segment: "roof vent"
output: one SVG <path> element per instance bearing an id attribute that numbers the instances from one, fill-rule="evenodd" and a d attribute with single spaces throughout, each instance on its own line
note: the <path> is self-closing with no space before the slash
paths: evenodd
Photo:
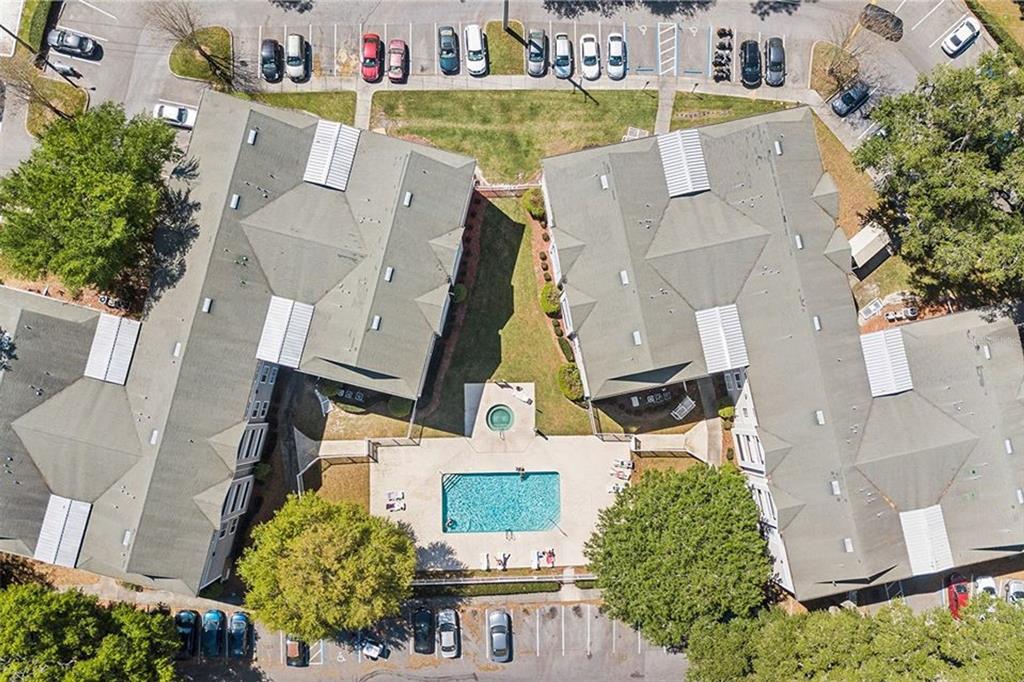
<path id="1" fill-rule="evenodd" d="M 257 137 L 258 131 L 254 128 L 249 129 L 247 140 L 247 144 L 254 145 Z"/>
<path id="2" fill-rule="evenodd" d="M 173 357 L 180 357 L 182 345 L 180 342 L 176 342 L 174 348 L 173 353 Z"/>
<path id="3" fill-rule="evenodd" d="M 212 299 L 208 297 L 203 299 L 202 310 L 205 313 L 210 313 L 212 306 Z"/>
<path id="4" fill-rule="evenodd" d="M 371 322 L 371 330 L 379 330 L 381 322 L 381 318 L 380 315 L 374 315 Z"/>
<path id="5" fill-rule="evenodd" d="M 992 356 L 991 355 L 991 350 L 989 345 L 985 343 L 982 347 L 985 359 L 990 360 Z"/>
<path id="6" fill-rule="evenodd" d="M 816 420 L 819 425 L 825 425 L 825 416 L 823 410 L 817 410 L 815 413 Z"/>
<path id="7" fill-rule="evenodd" d="M 159 430 L 154 429 L 151 433 L 149 444 L 154 445 L 157 443 L 159 435 Z"/>
<path id="8" fill-rule="evenodd" d="M 812 319 L 813 324 L 815 331 L 821 331 L 822 327 L 820 317 L 815 314 Z"/>
<path id="9" fill-rule="evenodd" d="M 412 192 L 406 191 L 403 200 L 403 205 L 408 208 L 411 204 L 412 198 Z"/>
<path id="10" fill-rule="evenodd" d="M 851 538 L 847 537 L 843 541 L 845 552 L 850 553 L 854 551 L 853 543 Z"/>
<path id="11" fill-rule="evenodd" d="M 831 482 L 831 486 L 832 494 L 838 497 L 841 495 L 841 491 L 839 481 L 834 478 Z"/>
<path id="12" fill-rule="evenodd" d="M 238 194 L 233 194 L 230 201 L 230 205 L 232 209 L 237 209 L 240 202 L 240 198 Z"/>
<path id="13" fill-rule="evenodd" d="M 624 286 L 629 284 L 629 279 L 627 270 L 621 270 L 619 274 L 620 276 L 620 283 Z"/>
<path id="14" fill-rule="evenodd" d="M 637 330 L 633 330 L 633 339 L 634 345 L 639 346 L 642 344 L 641 333 Z"/>
<path id="15" fill-rule="evenodd" d="M 384 278 L 386 282 L 391 282 L 393 277 L 394 269 L 392 266 L 388 266 L 385 271 Z"/>
<path id="16" fill-rule="evenodd" d="M 1024 490 L 1017 488 L 1016 493 L 1017 499 L 1019 504 L 1024 504 Z"/>
<path id="17" fill-rule="evenodd" d="M 798 234 L 794 234 L 794 238 L 797 250 L 802 250 L 804 247 L 802 237 Z"/>
<path id="18" fill-rule="evenodd" d="M 776 155 L 781 156 L 783 153 L 781 142 L 777 139 L 774 143 L 774 147 Z"/>
<path id="19" fill-rule="evenodd" d="M 606 174 L 602 174 L 600 177 L 601 186 L 603 190 L 609 190 L 609 185 L 608 178 Z"/>
<path id="20" fill-rule="evenodd" d="M 131 529 L 126 529 L 122 540 L 122 544 L 124 547 L 128 547 L 131 541 Z"/>
<path id="21" fill-rule="evenodd" d="M 1012 441 L 1008 438 L 1004 440 L 1004 447 L 1006 454 L 1013 454 L 1014 451 Z"/>

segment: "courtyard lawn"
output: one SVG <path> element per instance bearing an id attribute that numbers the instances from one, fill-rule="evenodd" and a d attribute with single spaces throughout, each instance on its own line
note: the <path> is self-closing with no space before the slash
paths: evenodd
<path id="1" fill-rule="evenodd" d="M 317 494 L 332 502 L 350 502 L 356 504 L 369 513 L 370 483 L 370 464 L 365 462 L 336 463 L 324 460 L 321 464 L 320 475 L 321 479 L 320 486 L 317 490 Z"/>
<path id="2" fill-rule="evenodd" d="M 442 392 L 439 406 L 433 413 L 421 415 L 418 420 L 428 435 L 462 434 L 464 426 L 463 384 L 491 381 L 530 382 L 535 383 L 536 427 L 546 434 L 586 434 L 591 432 L 586 411 L 563 397 L 556 382 L 557 370 L 564 360 L 552 334 L 550 321 L 540 310 L 531 249 L 530 228 L 517 199 L 499 199 L 487 205 L 481 230 L 472 234 L 471 249 L 481 248 L 478 273 L 463 305 L 469 306 L 457 340 L 452 365 L 434 388 Z M 420 405 L 429 405 L 432 396 L 426 396 Z"/>
<path id="3" fill-rule="evenodd" d="M 678 92 L 675 96 L 670 126 L 671 130 L 684 129 L 726 122 L 766 113 L 770 113 L 794 107 L 793 103 L 744 97 Z"/>
<path id="4" fill-rule="evenodd" d="M 1024 66 L 1024 5 L 1012 0 L 968 0 L 967 5 L 985 25 L 994 38 L 999 42 L 1001 47 L 1015 55 L 1020 63 Z"/>
<path id="5" fill-rule="evenodd" d="M 486 23 L 485 30 L 489 60 L 489 73 L 497 75 L 524 75 L 525 48 L 522 43 L 503 29 L 500 20 Z M 526 41 L 523 25 L 517 21 L 509 21 L 509 29 Z"/>
<path id="6" fill-rule="evenodd" d="M 45 78 L 39 78 L 39 87 L 54 106 L 61 111 L 71 116 L 76 116 L 85 110 L 87 99 L 85 92 L 61 80 Z M 41 102 L 31 101 L 29 104 L 26 127 L 30 134 L 37 137 L 58 117 L 52 110 Z"/>
<path id="7" fill-rule="evenodd" d="M 859 68 L 856 58 L 847 54 L 844 59 L 842 49 L 833 43 L 822 41 L 814 45 L 812 57 L 812 69 L 810 85 L 822 98 L 826 100 L 834 95 L 840 88 L 840 83 L 836 80 L 835 75 L 829 73 L 829 68 L 833 67 L 841 75 L 845 75 L 846 79 L 852 78 Z"/>
<path id="8" fill-rule="evenodd" d="M 209 60 L 200 55 L 199 51 L 190 48 L 184 42 L 179 42 L 172 50 L 169 60 L 169 67 L 173 74 L 181 77 L 207 81 L 223 81 L 224 77 L 215 73 Z M 200 28 L 195 34 L 199 43 L 217 66 L 218 71 L 223 74 L 230 73 L 232 66 L 232 54 L 231 35 L 227 29 L 217 26 Z"/>
<path id="9" fill-rule="evenodd" d="M 256 93 L 245 95 L 239 95 L 270 106 L 304 111 L 324 119 L 352 125 L 354 121 L 356 95 L 354 91 L 336 91 L 332 92 L 272 93 Z"/>
<path id="10" fill-rule="evenodd" d="M 485 177 L 492 182 L 511 182 L 536 177 L 543 157 L 620 141 L 629 126 L 653 130 L 657 106 L 656 93 L 639 91 L 595 91 L 589 96 L 579 92 L 538 90 L 534 91 L 471 91 L 376 92 L 373 99 L 373 127 L 385 127 L 389 134 L 427 142 L 441 148 L 476 158 Z"/>

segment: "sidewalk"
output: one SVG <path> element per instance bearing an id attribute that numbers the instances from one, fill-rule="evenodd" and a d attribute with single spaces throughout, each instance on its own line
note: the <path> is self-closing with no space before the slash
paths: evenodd
<path id="1" fill-rule="evenodd" d="M 2 124 L 0 128 L 0 175 L 4 175 L 17 167 L 23 159 L 28 158 L 36 144 L 35 139 L 27 132 L 26 127 L 28 104 L 20 98 L 7 92 Z"/>

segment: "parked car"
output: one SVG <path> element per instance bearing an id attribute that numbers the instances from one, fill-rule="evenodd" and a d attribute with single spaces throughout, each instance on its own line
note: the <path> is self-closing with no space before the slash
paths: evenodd
<path id="1" fill-rule="evenodd" d="M 1006 585 L 1006 601 L 1010 604 L 1020 606 L 1024 605 L 1024 580 L 1013 579 L 1015 580 L 1009 580 Z"/>
<path id="2" fill-rule="evenodd" d="M 280 81 L 283 76 L 283 49 L 278 41 L 271 39 L 264 39 L 261 45 L 260 58 L 261 74 L 265 81 L 274 83 Z"/>
<path id="3" fill-rule="evenodd" d="M 773 37 L 768 39 L 765 46 L 765 73 L 764 80 L 767 85 L 775 87 L 782 86 L 785 81 L 786 70 L 785 51 L 782 39 L 778 37 Z"/>
<path id="4" fill-rule="evenodd" d="M 50 48 L 58 52 L 72 56 L 87 58 L 94 56 L 98 48 L 98 43 L 90 37 L 64 29 L 53 29 L 47 35 L 47 43 Z"/>
<path id="5" fill-rule="evenodd" d="M 744 86 L 750 88 L 754 88 L 760 85 L 762 77 L 760 51 L 757 41 L 751 40 L 746 40 L 740 46 L 741 70 L 741 81 Z"/>
<path id="6" fill-rule="evenodd" d="M 466 57 L 466 69 L 472 76 L 482 76 L 487 73 L 488 65 L 486 42 L 486 37 L 479 25 L 470 23 L 464 30 L 464 42 Z"/>
<path id="7" fill-rule="evenodd" d="M 432 610 L 425 607 L 421 607 L 414 612 L 413 619 L 414 651 L 423 654 L 433 654 L 435 643 L 434 622 L 434 614 Z"/>
<path id="8" fill-rule="evenodd" d="M 859 21 L 865 28 L 893 42 L 899 41 L 903 35 L 903 22 L 896 14 L 875 4 L 867 4 L 863 9 Z"/>
<path id="9" fill-rule="evenodd" d="M 609 33 L 608 38 L 607 65 L 607 74 L 612 80 L 621 80 L 625 75 L 627 67 L 627 52 L 626 43 L 621 33 Z"/>
<path id="10" fill-rule="evenodd" d="M 372 33 L 363 34 L 362 41 L 362 50 L 361 73 L 363 80 L 369 83 L 373 83 L 379 81 L 382 75 L 383 49 L 383 45 L 379 35 Z"/>
<path id="11" fill-rule="evenodd" d="M 365 634 L 360 637 L 360 650 L 363 656 L 372 660 L 377 660 L 384 655 L 386 648 L 384 644 L 373 637 Z"/>
<path id="12" fill-rule="evenodd" d="M 309 664 L 309 649 L 308 644 L 292 635 L 287 635 L 285 643 L 286 665 L 290 667 L 307 667 Z"/>
<path id="13" fill-rule="evenodd" d="M 571 77 L 573 73 L 573 55 L 572 46 L 567 33 L 558 33 L 555 37 L 555 54 L 553 64 L 554 71 L 557 78 L 562 79 L 567 79 Z"/>
<path id="14" fill-rule="evenodd" d="M 580 39 L 581 63 L 581 68 L 583 76 L 588 80 L 596 80 L 600 75 L 601 70 L 600 61 L 599 43 L 595 35 L 591 34 L 585 34 Z"/>
<path id="15" fill-rule="evenodd" d="M 943 51 L 951 58 L 956 57 L 974 42 L 980 34 L 981 30 L 979 22 L 973 17 L 968 17 L 963 20 L 943 41 L 941 45 Z"/>
<path id="16" fill-rule="evenodd" d="M 252 626 L 251 620 L 247 614 L 243 612 L 234 612 L 231 617 L 228 628 L 228 655 L 233 658 L 245 658 L 249 656 L 251 652 Z"/>
<path id="17" fill-rule="evenodd" d="M 831 107 L 835 114 L 840 117 L 844 117 L 852 113 L 861 107 L 868 99 L 870 95 L 870 89 L 864 81 L 856 81 L 845 90 L 834 98 L 831 103 Z"/>
<path id="18" fill-rule="evenodd" d="M 404 82 L 408 75 L 408 49 L 405 41 L 398 39 L 394 39 L 389 42 L 388 51 L 388 61 L 387 74 L 390 81 L 394 83 Z"/>
<path id="19" fill-rule="evenodd" d="M 170 125 L 186 129 L 191 129 L 194 127 L 198 113 L 197 109 L 185 106 L 160 103 L 155 106 L 153 112 L 153 117 Z"/>
<path id="20" fill-rule="evenodd" d="M 958 619 L 960 611 L 968 602 L 970 595 L 970 588 L 968 580 L 962 575 L 958 573 L 952 573 L 947 580 L 947 597 L 948 607 L 953 617 Z"/>
<path id="21" fill-rule="evenodd" d="M 983 592 L 988 594 L 994 599 L 998 599 L 998 591 L 996 583 L 993 577 L 989 576 L 980 576 L 975 578 L 975 593 L 979 594 Z"/>
<path id="22" fill-rule="evenodd" d="M 289 34 L 286 39 L 285 56 L 285 73 L 291 80 L 296 82 L 304 80 L 307 76 L 306 42 L 303 36 L 296 34 Z"/>
<path id="23" fill-rule="evenodd" d="M 528 73 L 532 76 L 539 77 L 545 74 L 547 67 L 547 56 L 548 48 L 547 37 L 545 31 L 541 29 L 529 31 L 527 49 L 527 55 Z"/>
<path id="24" fill-rule="evenodd" d="M 442 73 L 449 75 L 454 74 L 458 72 L 460 63 L 459 54 L 458 35 L 455 29 L 451 26 L 441 26 L 438 30 L 438 52 L 439 66 Z"/>
<path id="25" fill-rule="evenodd" d="M 174 620 L 175 629 L 179 640 L 179 647 L 174 658 L 180 660 L 186 660 L 194 657 L 198 647 L 200 627 L 200 614 L 193 610 L 182 610 L 175 615 Z"/>
<path id="26" fill-rule="evenodd" d="M 511 618 L 505 610 L 497 610 L 490 613 L 488 619 L 488 648 L 491 661 L 501 663 L 508 662 L 511 658 Z"/>
<path id="27" fill-rule="evenodd" d="M 442 609 L 437 616 L 437 636 L 442 658 L 455 658 L 459 656 L 460 650 L 460 629 L 457 612 L 453 609 Z M 1021 587 L 1024 588 L 1024 582 Z"/>
<path id="28" fill-rule="evenodd" d="M 217 610 L 209 610 L 202 616 L 201 652 L 204 657 L 210 658 L 222 656 L 224 652 L 224 646 L 226 623 L 226 617 L 223 611 Z"/>

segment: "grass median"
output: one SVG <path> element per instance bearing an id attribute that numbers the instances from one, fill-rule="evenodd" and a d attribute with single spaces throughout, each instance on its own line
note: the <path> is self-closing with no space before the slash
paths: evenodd
<path id="1" fill-rule="evenodd" d="M 1002 48 L 1013 55 L 1020 65 L 1024 66 L 1024 3 L 1019 3 L 1012 0 L 967 0 L 967 5 L 983 23 L 989 32 Z"/>
<path id="2" fill-rule="evenodd" d="M 43 41 L 47 20 L 51 7 L 51 0 L 25 0 L 22 10 L 18 32 L 18 36 L 36 51 L 40 49 Z"/>
<path id="3" fill-rule="evenodd" d="M 271 106 L 304 111 L 324 119 L 352 125 L 354 121 L 356 98 L 356 93 L 352 91 L 336 91 L 332 92 L 266 93 L 245 94 L 239 93 L 238 96 L 249 99 Z"/>
<path id="4" fill-rule="evenodd" d="M 619 141 L 630 126 L 653 130 L 657 107 L 656 93 L 639 91 L 596 91 L 588 95 L 579 92 L 534 90 L 530 91 L 472 91 L 377 92 L 373 99 L 373 126 L 386 128 L 389 134 L 426 142 L 441 148 L 476 158 L 485 177 L 492 182 L 515 182 L 535 177 L 540 169 L 540 160 L 544 157 Z"/>
<path id="5" fill-rule="evenodd" d="M 86 93 L 80 89 L 74 87 L 63 81 L 46 78 L 38 78 L 37 85 L 40 91 L 53 106 L 69 116 L 76 116 L 84 111 L 87 103 Z M 29 133 L 38 138 L 51 123 L 59 117 L 53 110 L 41 102 L 32 100 L 29 104 L 26 127 Z"/>
<path id="6" fill-rule="evenodd" d="M 217 26 L 212 26 L 199 29 L 195 33 L 195 38 L 202 49 L 197 49 L 188 42 L 182 41 L 176 44 L 170 53 L 169 68 L 175 76 L 213 82 L 223 82 L 232 69 L 232 54 L 231 35 L 227 29 Z"/>
<path id="7" fill-rule="evenodd" d="M 763 99 L 752 99 L 745 97 L 678 92 L 675 96 L 670 126 L 671 130 L 691 128 L 715 124 L 778 111 L 794 107 L 794 103 Z"/>
<path id="8" fill-rule="evenodd" d="M 502 23 L 498 21 L 488 22 L 485 28 L 489 59 L 489 73 L 496 75 L 524 75 L 524 68 L 525 50 L 524 45 L 502 28 Z M 523 25 L 517 21 L 509 21 L 509 29 L 525 41 Z"/>

